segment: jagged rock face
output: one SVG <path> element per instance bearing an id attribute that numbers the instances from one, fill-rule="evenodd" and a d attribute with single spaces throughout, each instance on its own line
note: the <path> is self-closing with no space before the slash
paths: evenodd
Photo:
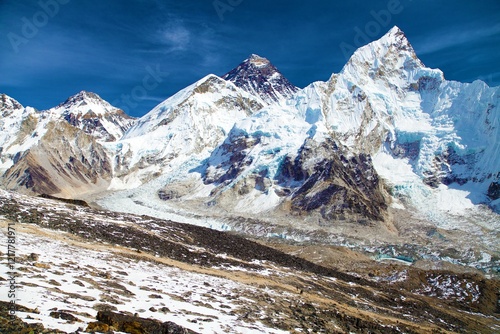
<path id="1" fill-rule="evenodd" d="M 291 97 L 299 90 L 286 79 L 270 61 L 257 55 L 251 55 L 248 59 L 226 74 L 222 78 L 232 82 L 237 86 L 254 95 L 260 97 L 269 104 L 272 104 Z"/>
<path id="2" fill-rule="evenodd" d="M 218 147 L 219 152 L 223 155 L 225 159 L 221 163 L 216 166 L 208 165 L 203 173 L 202 177 L 205 184 L 215 184 L 219 185 L 233 181 L 238 176 L 253 162 L 253 158 L 246 153 L 248 149 L 260 143 L 260 138 L 247 138 L 241 137 L 231 138 Z"/>
<path id="3" fill-rule="evenodd" d="M 193 331 L 178 325 L 172 322 L 167 322 L 161 323 L 160 321 L 122 314 L 110 311 L 99 311 L 96 318 L 99 322 L 90 323 L 86 331 L 89 332 L 105 328 L 109 331 L 111 328 L 117 331 L 121 331 L 129 333 L 149 333 L 182 334 L 197 334 Z"/>
<path id="4" fill-rule="evenodd" d="M 6 187 L 32 193 L 56 194 L 67 197 L 78 196 L 89 191 L 100 191 L 108 185 L 113 173 L 111 161 L 108 154 L 99 142 L 114 141 L 122 137 L 123 133 L 133 124 L 134 120 L 93 93 L 81 91 L 58 106 L 49 110 L 40 112 L 30 107 L 24 108 L 14 100 L 5 96 L 2 97 L 2 117 L 0 121 L 0 127 L 3 131 L 0 137 L 0 167 L 5 171 L 3 183 Z"/>
<path id="5" fill-rule="evenodd" d="M 329 139 L 321 143 L 317 143 L 312 140 L 306 140 L 295 159 L 288 157 L 283 164 L 280 172 L 276 177 L 279 183 L 284 185 L 285 189 L 291 180 L 301 185 L 297 188 L 288 190 L 291 194 L 290 198 L 293 211 L 306 213 L 315 210 L 319 210 L 323 218 L 329 220 L 343 220 L 347 216 L 351 214 L 374 220 L 382 220 L 387 206 L 387 200 L 377 174 L 373 167 L 370 156 L 363 154 L 356 156 L 347 156 L 348 152 L 345 148 L 340 149 L 336 143 Z"/>
<path id="6" fill-rule="evenodd" d="M 64 118 L 68 123 L 76 127 L 80 128 L 86 133 L 108 142 L 118 140 L 130 127 L 132 122 L 127 121 L 123 122 L 120 118 L 130 119 L 122 112 L 117 112 L 116 114 L 100 116 L 96 114 L 90 109 L 85 115 L 77 115 L 70 113 L 65 113 Z M 109 133 L 104 123 L 112 123 L 117 125 L 115 134 Z"/>
<path id="7" fill-rule="evenodd" d="M 500 198 L 500 183 L 498 182 L 492 182 L 489 187 L 488 190 L 488 195 L 492 200 L 496 200 Z"/>
<path id="8" fill-rule="evenodd" d="M 0 94 L 0 109 L 1 117 L 6 117 L 8 116 L 14 111 L 23 109 L 23 107 L 19 102 L 5 94 Z"/>
<path id="9" fill-rule="evenodd" d="M 47 131 L 37 144 L 21 154 L 15 160 L 13 166 L 8 169 L 4 176 L 6 186 L 10 189 L 16 189 L 23 192 L 56 195 L 64 197 L 77 197 L 90 191 L 104 190 L 108 186 L 112 173 L 110 160 L 103 148 L 93 137 L 64 122 L 50 122 L 47 127 Z"/>
<path id="10" fill-rule="evenodd" d="M 214 203 L 226 203 L 228 197 L 233 197 L 233 205 L 240 201 L 245 202 L 257 192 L 265 196 L 271 194 L 276 201 L 275 207 L 282 203 L 282 208 L 289 208 L 294 214 L 317 212 L 325 219 L 330 221 L 342 218 L 342 220 L 383 220 L 387 207 L 388 198 L 374 169 L 370 156 L 365 154 L 351 155 L 346 147 L 339 148 L 333 139 L 328 137 L 318 140 L 307 138 L 301 146 L 286 152 L 283 147 L 273 147 L 268 138 L 285 136 L 279 132 L 263 133 L 257 131 L 252 134 L 250 129 L 239 129 L 235 127 L 232 131 L 227 140 L 215 150 L 212 156 L 200 170 L 203 182 L 215 186 L 211 193 Z M 263 206 L 254 211 L 265 210 L 269 207 Z M 265 159 L 273 159 L 270 163 L 261 162 Z M 281 150 L 285 153 L 280 155 Z"/>
<path id="11" fill-rule="evenodd" d="M 52 109 L 54 112 L 60 114 L 62 118 L 72 125 L 82 130 L 86 133 L 95 137 L 103 141 L 115 141 L 121 138 L 126 131 L 133 125 L 134 119 L 126 114 L 120 109 L 114 107 L 94 93 L 83 91 L 69 98 L 63 103 Z"/>

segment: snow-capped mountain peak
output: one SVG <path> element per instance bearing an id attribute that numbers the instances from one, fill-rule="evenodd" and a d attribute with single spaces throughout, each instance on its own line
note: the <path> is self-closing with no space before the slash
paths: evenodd
<path id="1" fill-rule="evenodd" d="M 94 93 L 85 91 L 82 91 L 70 97 L 64 102 L 60 104 L 57 108 L 64 108 L 64 110 L 75 112 L 76 111 L 85 113 L 91 110 L 95 113 L 101 111 L 108 111 L 108 109 L 118 109 L 111 106 L 108 102 L 104 100 L 98 95 Z M 103 108 L 95 108 L 96 106 Z M 92 109 L 93 107 L 95 111 Z"/>
<path id="2" fill-rule="evenodd" d="M 358 49 L 352 56 L 344 67 L 341 73 L 350 72 L 355 75 L 359 76 L 364 75 L 368 75 L 372 78 L 376 73 L 380 76 L 388 76 L 382 69 L 386 68 L 392 71 L 396 70 L 398 72 L 404 71 L 410 73 L 426 67 L 417 56 L 413 48 L 403 32 L 396 26 L 379 39 L 368 44 Z M 367 70 L 374 72 L 370 74 Z"/>
<path id="3" fill-rule="evenodd" d="M 411 46 L 403 31 L 399 28 L 400 27 L 395 26 L 389 30 L 383 37 L 378 40 L 387 44 L 394 44 L 399 45 L 403 48 L 406 49 Z"/>
<path id="4" fill-rule="evenodd" d="M 201 79 L 185 88 L 159 104 L 147 114 L 140 118 L 135 126 L 133 127 L 125 134 L 124 139 L 146 135 L 154 131 L 159 127 L 169 124 L 180 115 L 186 113 L 189 117 L 204 118 L 208 117 L 213 118 L 213 113 L 223 109 L 240 112 L 246 116 L 260 109 L 265 102 L 257 96 L 250 94 L 242 89 L 238 88 L 234 83 L 223 79 L 213 74 L 209 74 Z M 223 122 L 227 115 L 223 114 L 219 115 L 223 118 L 214 122 Z M 232 120 L 230 125 L 234 124 L 234 120 Z"/>
<path id="5" fill-rule="evenodd" d="M 14 110 L 18 110 L 23 109 L 23 106 L 16 100 L 5 94 L 0 94 L 0 112 L 5 113 L 3 112 L 8 111 L 10 112 Z"/>
<path id="6" fill-rule="evenodd" d="M 298 91 L 298 88 L 289 82 L 269 60 L 256 54 L 252 54 L 235 68 L 221 78 L 232 82 L 237 86 L 252 94 L 261 98 L 268 104 L 276 103 L 290 98 L 294 93 Z"/>
<path id="7" fill-rule="evenodd" d="M 109 145 L 116 149 L 117 155 L 126 155 L 126 159 L 121 159 L 118 166 L 127 172 L 137 166 L 141 166 L 138 177 L 150 170 L 159 171 L 163 165 L 179 163 L 190 159 L 205 158 L 216 147 L 222 142 L 236 122 L 263 108 L 265 102 L 257 96 L 251 94 L 239 88 L 232 83 L 212 74 L 210 74 L 190 85 L 164 101 L 138 120 L 123 137 L 118 143 Z"/>
<path id="8" fill-rule="evenodd" d="M 77 94 L 70 97 L 64 102 L 46 112 L 57 118 L 62 118 L 70 124 L 85 131 L 87 133 L 105 141 L 114 141 L 121 138 L 126 130 L 131 126 L 134 120 L 120 109 L 113 106 L 98 95 L 93 92 L 82 91 Z"/>
<path id="9" fill-rule="evenodd" d="M 244 62 L 248 62 L 253 65 L 257 67 L 265 67 L 271 65 L 270 61 L 268 59 L 255 54 L 253 54 Z"/>

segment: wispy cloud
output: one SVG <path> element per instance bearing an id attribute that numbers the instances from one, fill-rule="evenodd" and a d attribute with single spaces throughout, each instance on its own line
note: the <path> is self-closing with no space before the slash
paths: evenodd
<path id="1" fill-rule="evenodd" d="M 167 48 L 167 52 L 179 51 L 183 51 L 187 50 L 190 44 L 191 40 L 191 33 L 185 26 L 182 21 L 173 19 L 168 22 L 168 23 L 161 27 L 158 33 L 158 39 L 159 43 L 165 45 Z"/>
<path id="2" fill-rule="evenodd" d="M 415 47 L 420 55 L 433 53 L 450 47 L 459 46 L 474 41 L 489 37 L 500 33 L 500 24 L 487 27 L 479 27 L 474 25 L 454 27 L 446 30 L 447 31 L 438 31 L 419 42 L 414 44 Z"/>

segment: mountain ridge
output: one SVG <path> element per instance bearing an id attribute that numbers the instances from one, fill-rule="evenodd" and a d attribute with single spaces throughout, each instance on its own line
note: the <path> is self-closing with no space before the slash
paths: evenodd
<path id="1" fill-rule="evenodd" d="M 298 88 L 289 82 L 273 64 L 267 59 L 256 54 L 252 54 L 235 68 L 222 76 L 222 79 L 233 82 L 237 86 L 254 95 L 261 97 L 267 104 L 271 104 L 285 100 L 289 98 L 298 91 Z"/>
<path id="2" fill-rule="evenodd" d="M 7 123 L 15 125 L 8 133 L 1 151 L 2 165 L 8 179 L 7 187 L 29 192 L 45 182 L 44 178 L 66 175 L 57 186 L 50 195 L 79 196 L 70 188 L 89 182 L 81 197 L 97 198 L 98 205 L 115 210 L 143 214 L 152 211 L 162 217 L 176 215 L 213 217 L 217 227 L 219 218 L 235 219 L 224 228 L 249 231 L 239 220 L 262 216 L 254 229 L 276 235 L 291 227 L 297 240 L 304 240 L 316 229 L 330 235 L 342 230 L 344 240 L 363 239 L 382 243 L 405 234 L 397 218 L 409 214 L 413 222 L 424 221 L 437 228 L 476 232 L 473 240 L 484 238 L 484 252 L 497 252 L 497 247 L 490 241 L 500 223 L 497 215 L 484 205 L 500 213 L 500 202 L 496 189 L 500 178 L 499 117 L 499 87 L 489 87 L 482 82 L 462 83 L 445 80 L 442 70 L 425 67 L 402 31 L 395 26 L 380 39 L 358 49 L 339 73 L 333 73 L 329 80 L 315 82 L 299 91 L 265 58 L 253 54 L 223 77 L 208 75 L 170 97 L 122 131 L 123 135 L 110 138 L 92 126 L 86 127 L 81 119 L 55 119 L 71 126 L 71 134 L 83 131 L 88 139 L 68 146 L 65 142 L 70 136 L 61 135 L 62 141 L 46 134 L 52 115 L 88 112 L 91 100 L 100 101 L 91 93 L 82 92 L 49 112 L 26 109 L 15 118 L 6 117 L 0 125 L 7 129 Z M 64 146 L 71 147 L 70 154 L 49 155 L 49 146 L 64 151 Z M 43 167 L 45 171 L 37 180 L 36 166 Z M 360 237 L 359 225 L 368 232 Z M 100 175 L 93 174 L 93 168 L 104 172 Z M 92 146 L 92 154 L 84 153 Z M 197 223 L 206 224 L 200 219 L 194 219 Z M 89 121 L 101 120 L 92 116 Z"/>

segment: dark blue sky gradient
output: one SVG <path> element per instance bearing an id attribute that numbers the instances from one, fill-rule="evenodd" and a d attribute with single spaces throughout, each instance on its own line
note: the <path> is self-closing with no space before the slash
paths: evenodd
<path id="1" fill-rule="evenodd" d="M 196 0 L 192 1 L 148 0 L 0 0 L 0 92 L 10 95 L 21 103 L 41 110 L 53 107 L 81 90 L 93 91 L 133 116 L 143 115 L 163 100 L 209 73 L 223 75 L 253 53 L 266 57 L 295 85 L 303 87 L 314 81 L 328 79 L 332 73 L 339 72 L 347 60 L 349 50 L 362 46 L 365 39 L 376 40 L 396 24 L 405 32 L 421 60 L 429 67 L 442 69 L 447 79 L 468 82 L 481 79 L 491 86 L 500 85 L 500 0 L 447 0 L 329 1 Z"/>

